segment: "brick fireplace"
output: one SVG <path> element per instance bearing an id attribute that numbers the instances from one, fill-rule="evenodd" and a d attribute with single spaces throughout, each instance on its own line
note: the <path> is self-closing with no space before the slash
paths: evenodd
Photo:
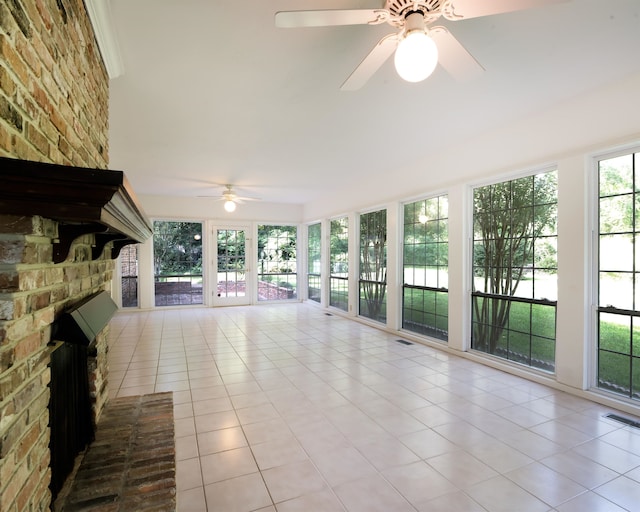
<path id="1" fill-rule="evenodd" d="M 49 434 L 49 365 L 53 325 L 64 311 L 87 296 L 110 290 L 116 252 L 121 245 L 144 238 L 145 222 L 125 181 L 105 192 L 106 202 L 87 205 L 83 201 L 104 186 L 102 176 L 119 177 L 104 170 L 108 168 L 108 79 L 83 0 L 0 0 L 0 158 L 0 284 L 0 510 L 10 512 L 49 510 L 51 504 Z M 99 419 L 108 396 L 107 328 L 96 336 L 94 356 L 89 361 L 89 384 L 95 423 Z M 27 167 L 31 172 L 15 171 L 12 164 L 19 161 L 58 164 L 51 167 Z M 78 193 L 78 198 L 65 194 L 65 190 Z M 58 185 L 44 179 L 54 175 Z M 48 200 L 42 194 L 49 191 Z"/>

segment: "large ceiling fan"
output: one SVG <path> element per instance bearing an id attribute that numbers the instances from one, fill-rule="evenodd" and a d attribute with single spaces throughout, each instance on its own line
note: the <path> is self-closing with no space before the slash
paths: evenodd
<path id="1" fill-rule="evenodd" d="M 521 10 L 570 1 L 561 0 L 383 0 L 383 8 L 377 9 L 284 11 L 275 13 L 275 26 L 284 28 L 332 26 L 365 24 L 372 25 L 387 23 L 399 30 L 384 36 L 342 85 L 341 90 L 353 91 L 361 88 L 369 79 L 395 51 L 395 65 L 399 75 L 407 81 L 418 82 L 427 78 L 433 71 L 438 63 L 457 80 L 466 80 L 485 70 L 455 37 L 443 26 L 430 26 L 441 17 L 451 21 L 455 21 Z"/>

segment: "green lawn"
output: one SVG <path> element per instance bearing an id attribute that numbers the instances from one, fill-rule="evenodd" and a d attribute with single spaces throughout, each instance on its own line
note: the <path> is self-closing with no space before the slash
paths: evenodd
<path id="1" fill-rule="evenodd" d="M 555 337 L 556 309 L 554 305 L 534 304 L 524 302 L 512 301 L 507 321 L 492 353 L 495 355 L 546 371 L 555 371 Z M 484 324 L 487 320 L 475 317 L 474 309 L 473 328 L 473 347 L 490 353 L 489 347 L 484 346 L 481 332 L 489 330 L 490 326 Z M 473 297 L 474 302 L 480 308 L 484 300 L 492 300 L 479 297 Z"/>
<path id="2" fill-rule="evenodd" d="M 640 399 L 640 328 L 631 329 L 630 317 L 601 313 L 599 325 L 598 370 L 598 386 L 602 388 L 634 398 Z"/>
<path id="3" fill-rule="evenodd" d="M 448 337 L 448 291 L 441 291 L 427 290 L 412 288 L 404 288 L 403 315 L 403 328 L 421 334 L 432 336 L 446 341 Z"/>

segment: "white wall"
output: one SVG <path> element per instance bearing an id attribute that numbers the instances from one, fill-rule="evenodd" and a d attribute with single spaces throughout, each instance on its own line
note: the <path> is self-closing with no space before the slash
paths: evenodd
<path id="1" fill-rule="evenodd" d="M 424 159 L 406 166 L 390 169 L 388 173 L 370 176 L 368 180 L 361 180 L 356 185 L 347 182 L 345 187 L 339 182 L 330 197 L 305 205 L 304 218 L 308 220 L 334 216 L 345 211 L 369 209 L 373 205 L 395 200 L 402 201 L 414 196 L 502 174 L 539 166 L 571 157 L 581 158 L 586 153 L 640 138 L 640 73 L 629 77 L 625 80 L 573 98 L 551 109 L 507 125 L 477 138 L 461 140 L 454 146 L 442 148 L 439 153 L 426 155 Z M 437 129 L 437 119 L 427 119 L 425 123 L 425 138 L 432 131 Z M 387 149 L 378 141 L 372 141 L 371 152 L 377 152 Z M 403 148 L 388 148 L 389 151 L 401 152 Z"/>

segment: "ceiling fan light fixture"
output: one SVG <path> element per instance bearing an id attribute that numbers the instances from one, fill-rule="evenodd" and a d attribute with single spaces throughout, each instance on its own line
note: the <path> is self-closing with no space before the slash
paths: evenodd
<path id="1" fill-rule="evenodd" d="M 227 199 L 226 201 L 225 199 L 224 207 L 225 211 L 229 212 L 230 213 L 234 212 L 236 209 L 236 204 L 233 200 L 229 199 Z"/>
<path id="2" fill-rule="evenodd" d="M 396 70 L 399 76 L 406 81 L 411 82 L 419 82 L 424 80 L 432 74 L 438 62 L 438 52 L 436 44 L 430 36 L 422 29 L 410 30 L 399 43 L 395 53 L 394 61 Z"/>

